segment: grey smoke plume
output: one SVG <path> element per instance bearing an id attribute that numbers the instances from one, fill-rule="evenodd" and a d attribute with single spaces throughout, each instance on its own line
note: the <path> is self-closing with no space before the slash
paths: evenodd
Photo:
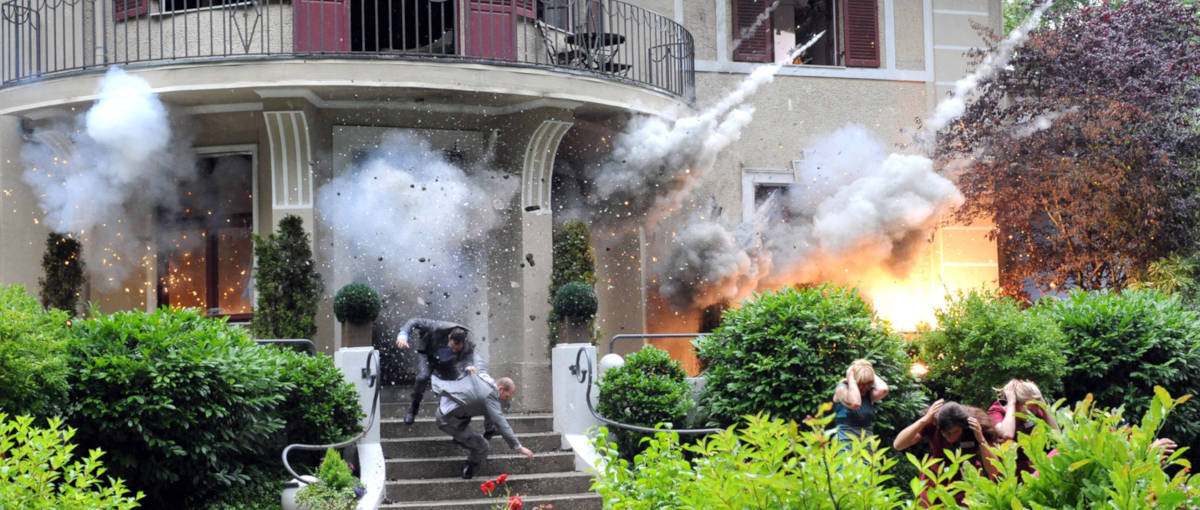
<path id="1" fill-rule="evenodd" d="M 760 88 L 773 81 L 775 75 L 783 65 L 804 52 L 823 36 L 824 31 L 792 51 L 786 58 L 775 64 L 760 66 L 733 90 L 719 101 L 699 114 L 672 121 L 657 117 L 636 117 L 629 127 L 615 138 L 613 150 L 605 163 L 590 170 L 589 179 L 594 187 L 590 200 L 596 220 L 634 217 L 640 219 L 647 215 L 650 224 L 675 210 L 711 169 L 719 153 L 740 138 L 742 129 L 753 120 L 754 109 L 743 103 Z"/>
<path id="2" fill-rule="evenodd" d="M 177 203 L 176 181 L 195 173 L 188 142 L 173 131 L 167 111 L 145 80 L 127 74 L 119 68 L 111 68 L 100 83 L 98 101 L 83 115 L 36 131 L 21 150 L 26 170 L 22 176 L 34 191 L 48 228 L 85 241 L 85 260 L 93 269 L 101 269 L 107 277 L 91 281 L 109 288 L 119 285 L 137 265 L 147 263 L 147 239 L 139 238 L 148 234 L 149 226 L 145 222 L 158 207 L 168 208 Z"/>
<path id="3" fill-rule="evenodd" d="M 1036 27 L 1043 15 L 1053 2 L 1048 0 L 1033 9 L 1028 17 L 1002 40 L 994 51 L 987 54 L 984 59 L 973 72 L 955 82 L 954 89 L 949 97 L 941 101 L 936 108 L 933 117 L 929 119 L 918 138 L 918 142 L 928 151 L 934 142 L 938 132 L 965 112 L 968 97 L 982 83 L 1007 65 L 1013 53 L 1025 40 L 1030 30 Z"/>
<path id="4" fill-rule="evenodd" d="M 935 172 L 931 159 L 918 155 L 888 154 L 884 146 L 859 125 L 849 125 L 819 140 L 811 148 L 800 171 L 800 184 L 776 195 L 759 206 L 753 219 L 731 232 L 715 218 L 694 217 L 674 243 L 672 255 L 655 268 L 660 282 L 659 291 L 668 302 L 680 309 L 700 308 L 714 303 L 741 299 L 764 284 L 794 283 L 796 279 L 820 273 L 852 254 L 899 272 L 906 270 L 916 248 L 941 216 L 962 203 L 963 197 L 951 182 Z"/>
<path id="5" fill-rule="evenodd" d="M 774 0 L 767 7 L 765 11 L 759 14 L 751 25 L 740 30 L 738 36 L 733 42 L 732 47 L 732 51 L 736 51 L 745 39 L 747 38 L 765 22 L 778 7 L 782 0 Z"/>
<path id="6" fill-rule="evenodd" d="M 469 172 L 453 164 L 424 140 L 408 134 L 390 133 L 362 164 L 317 190 L 317 207 L 322 219 L 335 234 L 336 263 L 348 269 L 353 279 L 367 283 L 386 292 L 397 292 L 399 303 L 409 310 L 427 306 L 453 317 L 462 317 L 486 286 L 486 262 L 488 233 L 502 224 L 503 218 L 493 207 L 493 203 L 508 205 L 518 186 L 518 180 L 484 168 L 474 168 Z"/>

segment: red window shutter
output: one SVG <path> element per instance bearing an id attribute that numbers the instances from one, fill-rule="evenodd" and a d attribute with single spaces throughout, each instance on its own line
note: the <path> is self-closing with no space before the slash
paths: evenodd
<path id="1" fill-rule="evenodd" d="M 536 6 L 537 0 L 516 0 L 515 3 L 516 13 L 521 16 L 532 19 L 536 17 Z"/>
<path id="2" fill-rule="evenodd" d="M 122 21 L 130 18 L 134 18 L 144 15 L 148 13 L 149 0 L 113 0 L 114 6 L 114 21 Z"/>
<path id="3" fill-rule="evenodd" d="M 846 46 L 846 67 L 880 67 L 880 60 L 878 38 L 878 20 L 876 0 L 844 0 L 844 15 L 843 24 Z"/>
<path id="4" fill-rule="evenodd" d="M 742 38 L 742 33 L 753 27 L 756 20 L 767 12 L 771 0 L 732 0 L 733 31 L 732 36 L 733 41 L 742 40 L 733 51 L 733 60 L 751 62 L 772 62 L 774 49 L 771 31 L 771 19 L 766 19 Z"/>

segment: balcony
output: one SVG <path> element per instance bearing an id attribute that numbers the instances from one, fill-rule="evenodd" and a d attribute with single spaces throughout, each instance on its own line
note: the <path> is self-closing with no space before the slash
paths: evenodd
<path id="1" fill-rule="evenodd" d="M 660 14 L 617 0 L 31 0 L 6 0 L 0 6 L 0 88 L 111 66 L 147 66 L 244 60 L 311 59 L 356 59 L 467 63 L 536 68 L 621 82 L 655 90 L 689 103 L 694 101 L 694 59 L 692 35 L 680 25 Z"/>

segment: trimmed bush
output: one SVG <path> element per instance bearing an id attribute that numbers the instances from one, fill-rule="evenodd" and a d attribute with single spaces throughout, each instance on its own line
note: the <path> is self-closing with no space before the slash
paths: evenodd
<path id="1" fill-rule="evenodd" d="M 580 282 L 569 282 L 558 289 L 554 296 L 553 303 L 554 312 L 557 316 L 565 319 L 573 323 L 583 323 L 594 318 L 598 308 L 597 296 L 591 285 Z"/>
<path id="2" fill-rule="evenodd" d="M 938 328 L 925 333 L 920 340 L 920 359 L 928 365 L 929 371 L 924 381 L 939 397 L 985 408 L 993 402 L 997 394 L 992 388 L 1002 386 L 1012 378 L 1029 379 L 1037 383 L 1049 401 L 1062 390 L 1061 378 L 1065 370 L 1064 337 L 1052 318 L 1040 313 L 1025 313 L 1014 299 L 989 292 L 972 292 L 955 297 L 946 308 L 937 311 Z"/>
<path id="3" fill-rule="evenodd" d="M 332 357 L 322 354 L 312 356 L 289 349 L 276 349 L 283 362 L 279 375 L 284 385 L 293 389 L 284 393 L 285 399 L 280 408 L 281 416 L 286 423 L 286 443 L 326 444 L 344 441 L 361 431 L 359 420 L 364 416 L 358 401 L 358 394 L 353 385 L 345 380 L 341 370 L 334 365 Z"/>
<path id="4" fill-rule="evenodd" d="M 279 232 L 264 238 L 256 234 L 254 238 L 256 266 L 254 271 L 257 305 L 251 324 L 251 329 L 257 338 L 313 339 L 317 330 L 314 319 L 323 288 L 320 276 L 313 262 L 308 233 L 303 230 L 301 217 L 287 214 L 279 223 Z"/>
<path id="5" fill-rule="evenodd" d="M 141 494 L 130 494 L 121 480 L 109 477 L 104 482 L 99 478 L 106 472 L 100 459 L 103 454 L 100 450 L 90 450 L 86 456 L 74 456 L 75 445 L 70 443 L 75 431 L 63 427 L 60 418 L 50 419 L 46 428 L 33 427 L 33 417 L 19 416 L 10 419 L 8 415 L 0 412 L 0 501 L 5 509 L 108 510 L 127 510 L 137 507 Z"/>
<path id="6" fill-rule="evenodd" d="M 224 321 L 205 318 L 195 309 L 161 309 L 153 313 L 127 312 L 99 316 L 75 325 L 76 338 L 71 342 L 72 370 L 70 376 L 71 397 L 70 422 L 77 427 L 79 444 L 108 451 L 110 470 L 147 495 L 146 505 L 159 508 L 196 506 L 213 494 L 249 482 L 247 467 L 279 455 L 272 437 L 285 426 L 278 409 L 292 385 L 279 381 L 284 365 L 272 350 L 254 345 L 244 330 L 227 326 Z"/>
<path id="7" fill-rule="evenodd" d="M 41 303 L 46 309 L 55 308 L 64 311 L 71 315 L 75 315 L 80 290 L 85 280 L 83 260 L 80 255 L 82 249 L 79 241 L 53 232 L 47 236 L 46 249 L 42 261 L 44 276 L 39 279 Z"/>
<path id="8" fill-rule="evenodd" d="M 598 384 L 599 396 L 598 412 L 605 417 L 621 423 L 651 427 L 661 424 L 666 428 L 682 428 L 691 404 L 686 376 L 678 361 L 671 359 L 667 352 L 652 346 L 648 346 L 626 357 L 625 365 L 606 371 Z M 631 459 L 641 450 L 640 440 L 651 435 L 617 428 L 612 431 L 622 458 Z"/>
<path id="9" fill-rule="evenodd" d="M 890 386 L 890 395 L 876 404 L 875 433 L 890 438 L 919 415 L 929 403 L 924 391 L 909 373 L 910 362 L 904 341 L 879 321 L 870 307 L 853 289 L 826 285 L 814 288 L 785 288 L 773 293 L 759 294 L 738 308 L 726 311 L 721 325 L 709 336 L 695 341 L 698 356 L 705 365 L 706 388 L 701 400 L 711 425 L 726 426 L 737 423 L 741 417 L 764 412 L 784 420 L 798 421 L 816 412 L 821 402 L 830 402 L 835 388 L 852 361 L 861 358 L 871 361 L 877 374 L 884 378 Z"/>
<path id="10" fill-rule="evenodd" d="M 334 300 L 334 312 L 338 321 L 359 324 L 372 322 L 378 317 L 381 310 L 381 300 L 379 294 L 372 288 L 365 284 L 356 282 L 343 286 L 336 294 Z"/>
<path id="11" fill-rule="evenodd" d="M 677 433 L 660 432 L 648 442 L 645 452 L 631 462 L 621 457 L 613 444 L 604 442 L 602 433 L 594 442 L 598 453 L 606 459 L 592 488 L 600 494 L 606 508 L 629 510 L 678 510 L 703 508 L 756 509 L 886 510 L 909 507 L 900 489 L 883 485 L 889 476 L 885 473 L 895 462 L 885 457 L 878 440 L 854 441 L 848 454 L 839 453 L 842 444 L 830 441 L 824 429 L 832 424 L 830 415 L 813 419 L 802 425 L 756 415 L 747 417 L 744 425 L 706 437 L 697 444 L 680 446 Z"/>
<path id="12" fill-rule="evenodd" d="M 1126 414 L 1141 415 L 1146 412 L 1154 387 L 1160 385 L 1178 394 L 1200 395 L 1200 316 L 1182 305 L 1178 299 L 1152 290 L 1127 290 L 1121 294 L 1105 291 L 1073 292 L 1064 300 L 1042 300 L 1036 309 L 1053 317 L 1066 336 L 1066 372 L 1063 378 L 1063 394 L 1069 401 L 1080 400 L 1090 393 L 1099 407 L 1124 407 Z M 1162 433 L 1182 445 L 1200 444 L 1200 401 L 1183 404 L 1164 425 Z M 1200 460 L 1199 452 L 1191 452 L 1190 459 Z"/>
<path id="13" fill-rule="evenodd" d="M 68 365 L 63 355 L 67 346 L 69 314 L 59 309 L 44 310 L 35 299 L 28 295 L 22 286 L 0 286 L 0 412 L 44 418 L 60 414 L 67 401 L 68 389 L 67 377 Z"/>
<path id="14" fill-rule="evenodd" d="M 595 257 L 590 245 L 590 232 L 587 224 L 581 221 L 569 221 L 553 233 L 553 255 L 551 280 L 548 297 L 551 308 L 547 318 L 550 344 L 550 349 L 558 342 L 560 322 L 563 317 L 557 313 L 558 307 L 555 302 L 559 289 L 568 283 L 577 282 L 593 287 L 596 281 L 595 270 Z M 592 289 L 593 299 L 596 295 Z"/>
<path id="15" fill-rule="evenodd" d="M 359 480 L 353 476 L 351 469 L 342 459 L 335 449 L 327 449 L 324 459 L 321 463 L 316 474 L 318 481 L 304 486 L 297 494 L 296 499 L 298 503 L 311 510 L 350 510 L 356 507 L 358 496 L 355 491 L 361 486 Z"/>

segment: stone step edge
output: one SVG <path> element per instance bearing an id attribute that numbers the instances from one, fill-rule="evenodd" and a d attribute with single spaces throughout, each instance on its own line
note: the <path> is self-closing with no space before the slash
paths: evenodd
<path id="1" fill-rule="evenodd" d="M 385 485 L 392 486 L 429 485 L 427 484 L 450 482 L 463 482 L 476 481 L 481 484 L 489 480 L 493 480 L 495 477 L 489 477 L 477 476 L 469 480 L 465 480 L 460 477 L 450 477 L 406 480 L 387 480 Z M 513 474 L 508 477 L 508 480 L 529 480 L 553 478 L 592 478 L 594 474 L 584 472 L 570 471 L 568 472 L 559 472 L 524 474 Z"/>
<path id="2" fill-rule="evenodd" d="M 506 419 L 510 420 L 519 419 L 542 419 L 553 418 L 553 413 L 531 413 L 529 414 L 518 414 L 506 415 Z M 379 421 L 382 423 L 403 423 L 404 421 L 403 417 L 398 418 L 384 418 Z M 418 416 L 414 423 L 435 422 L 436 418 L 432 417 Z"/>
<path id="3" fill-rule="evenodd" d="M 400 438 L 382 438 L 380 443 L 409 443 L 436 440 L 454 441 L 447 433 L 433 436 L 424 436 Z M 551 437 L 560 435 L 560 432 L 539 432 L 517 433 L 518 439 L 532 438 Z M 497 434 L 496 438 L 501 437 Z"/>
<path id="4" fill-rule="evenodd" d="M 436 462 L 440 461 L 453 462 L 463 462 L 462 457 L 427 457 L 425 458 L 393 458 L 385 460 L 387 464 L 413 463 L 424 462 Z M 573 457 L 575 452 L 568 450 L 558 450 L 546 452 L 535 453 L 534 462 L 540 458 L 551 457 Z M 503 460 L 518 460 L 525 459 L 524 455 L 518 453 L 514 454 L 492 454 L 488 456 L 488 461 Z"/>
<path id="5" fill-rule="evenodd" d="M 379 507 L 382 509 L 427 508 L 456 508 L 468 505 L 485 505 L 497 503 L 502 498 L 498 496 L 494 498 L 481 498 L 466 500 L 420 501 L 386 504 Z M 588 500 L 599 499 L 599 495 L 593 492 L 583 493 L 546 494 L 526 497 L 521 496 L 524 506 L 522 507 L 532 508 L 540 503 L 564 500 Z"/>

